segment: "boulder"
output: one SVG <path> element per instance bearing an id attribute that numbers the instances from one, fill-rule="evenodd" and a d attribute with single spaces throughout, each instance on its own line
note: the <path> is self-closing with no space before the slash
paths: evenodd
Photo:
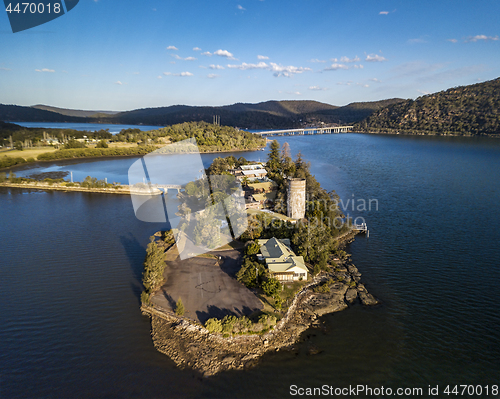
<path id="1" fill-rule="evenodd" d="M 370 294 L 365 290 L 365 292 L 361 291 L 359 292 L 359 296 L 362 303 L 367 306 L 372 306 L 378 304 L 378 302 L 374 297 L 374 296 Z"/>
<path id="2" fill-rule="evenodd" d="M 353 303 L 357 297 L 358 296 L 358 292 L 355 288 L 352 288 L 348 289 L 345 295 L 345 298 L 348 303 Z"/>

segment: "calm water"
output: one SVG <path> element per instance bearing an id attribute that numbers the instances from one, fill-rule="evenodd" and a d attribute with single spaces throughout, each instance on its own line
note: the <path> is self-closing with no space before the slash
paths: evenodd
<path id="1" fill-rule="evenodd" d="M 28 127 L 46 128 L 59 129 L 72 129 L 82 131 L 97 131 L 103 129 L 109 129 L 109 132 L 114 134 L 119 133 L 123 129 L 140 129 L 141 131 L 145 131 L 154 130 L 159 128 L 159 126 L 145 125 L 136 125 L 114 124 L 81 123 L 53 122 L 11 122 L 21 126 Z"/>
<path id="2" fill-rule="evenodd" d="M 345 212 L 365 219 L 370 229 L 370 238 L 359 236 L 349 249 L 368 289 L 383 301 L 383 305 L 369 310 L 357 304 L 346 311 L 324 317 L 326 330 L 310 329 L 295 352 L 282 352 L 266 355 L 258 367 L 247 372 L 228 372 L 204 381 L 189 371 L 178 371 L 169 359 L 155 351 L 150 340 L 148 319 L 140 315 L 139 304 L 141 264 L 149 235 L 163 226 L 136 221 L 129 197 L 93 195 L 82 193 L 50 193 L 1 189 L 0 265 L 0 397 L 151 398 L 288 397 L 291 383 L 307 388 L 327 384 L 339 387 L 365 383 L 372 387 L 422 387 L 452 384 L 499 384 L 500 369 L 500 245 L 500 207 L 500 140 L 484 139 L 378 136 L 351 134 L 279 138 L 312 162 L 312 171 L 327 190 L 335 189 L 349 206 Z M 135 158 L 40 165 L 35 171 L 65 170 L 88 175 L 126 183 L 127 170 Z M 358 204 L 376 199 L 379 208 L 365 211 Z M 308 357 L 307 349 L 312 344 L 324 352 Z M 239 155 L 252 159 L 263 158 L 264 152 L 257 152 Z M 204 155 L 205 165 L 216 155 Z"/>

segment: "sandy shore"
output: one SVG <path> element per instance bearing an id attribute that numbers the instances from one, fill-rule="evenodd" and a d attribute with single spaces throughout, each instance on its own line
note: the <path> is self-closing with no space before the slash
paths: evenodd
<path id="1" fill-rule="evenodd" d="M 0 187 L 31 189 L 44 190 L 68 192 L 81 192 L 94 193 L 117 194 L 123 194 L 130 195 L 131 193 L 130 186 L 126 185 L 122 185 L 118 188 L 89 188 L 77 186 L 67 186 L 63 184 L 56 183 L 50 184 L 46 182 L 28 182 L 18 183 L 4 182 L 0 183 Z M 152 195 L 148 192 L 131 191 L 135 195 Z"/>

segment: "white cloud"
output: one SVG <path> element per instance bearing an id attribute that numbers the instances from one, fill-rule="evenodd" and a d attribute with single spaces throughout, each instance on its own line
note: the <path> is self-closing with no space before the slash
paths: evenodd
<path id="1" fill-rule="evenodd" d="M 389 13 L 389 11 L 381 11 L 380 10 L 379 15 L 388 15 Z"/>
<path id="2" fill-rule="evenodd" d="M 141 73 L 139 72 L 134 72 L 133 74 L 135 75 L 139 75 Z"/>
<path id="3" fill-rule="evenodd" d="M 346 70 L 350 68 L 347 65 L 343 64 L 334 63 L 329 67 L 325 68 L 324 71 L 337 70 L 342 69 Z"/>
<path id="4" fill-rule="evenodd" d="M 158 78 L 156 79 L 162 79 L 162 76 L 160 75 L 156 77 Z"/>
<path id="5" fill-rule="evenodd" d="M 208 67 L 211 69 L 215 69 L 219 70 L 226 69 L 223 66 L 219 65 L 212 64 Z"/>
<path id="6" fill-rule="evenodd" d="M 291 77 L 292 75 L 302 73 L 306 71 L 312 71 L 312 68 L 289 66 L 284 66 L 273 63 L 268 64 L 262 61 L 256 64 L 252 63 L 230 64 L 226 66 L 231 69 L 248 70 L 258 69 L 269 70 L 274 72 L 274 76 L 278 77 L 280 76 Z"/>
<path id="7" fill-rule="evenodd" d="M 163 72 L 163 75 L 168 76 L 179 76 L 181 77 L 192 76 L 194 75 L 190 72 L 173 73 L 169 72 Z"/>
<path id="8" fill-rule="evenodd" d="M 260 60 L 268 60 L 269 58 L 268 56 L 258 55 L 257 54 L 257 58 Z"/>
<path id="9" fill-rule="evenodd" d="M 309 62 L 318 63 L 325 63 L 326 61 L 327 60 L 312 59 L 310 60 L 309 61 Z"/>
<path id="10" fill-rule="evenodd" d="M 481 35 L 477 35 L 475 36 L 471 36 L 469 37 L 464 41 L 469 42 L 476 42 L 480 40 L 487 41 L 496 41 L 500 40 L 499 36 L 491 36 Z"/>
<path id="11" fill-rule="evenodd" d="M 226 50 L 224 50 L 220 49 L 216 51 L 212 54 L 227 58 L 232 60 L 236 60 L 235 59 L 233 55 L 233 54 Z"/>
<path id="12" fill-rule="evenodd" d="M 207 77 L 211 79 L 217 78 L 219 75 L 215 74 L 208 74 Z"/>
<path id="13" fill-rule="evenodd" d="M 8 68 L 0 67 L 0 70 L 9 71 L 12 69 Z"/>
<path id="14" fill-rule="evenodd" d="M 274 63 L 270 63 L 271 67 L 271 69 L 274 73 L 274 76 L 278 77 L 281 76 L 290 77 L 294 75 L 294 74 L 298 74 L 302 73 L 306 71 L 312 71 L 312 69 L 307 67 L 284 66 Z"/>
<path id="15" fill-rule="evenodd" d="M 196 60 L 196 58 L 191 56 L 189 57 L 183 58 L 176 54 L 171 54 L 171 56 L 178 60 L 192 61 Z"/>
<path id="16" fill-rule="evenodd" d="M 377 78 L 371 78 L 370 80 L 374 82 L 381 83 L 381 82 L 382 81 Z"/>
<path id="17" fill-rule="evenodd" d="M 368 84 L 358 83 L 355 84 L 362 87 L 368 88 L 370 86 Z"/>
<path id="18" fill-rule="evenodd" d="M 201 51 L 201 48 L 197 47 L 195 47 L 194 46 L 193 51 Z"/>
<path id="19" fill-rule="evenodd" d="M 345 56 L 344 56 L 340 58 L 340 62 L 345 63 L 351 63 L 360 61 L 360 58 L 357 56 L 351 59 Z"/>
<path id="20" fill-rule="evenodd" d="M 238 9 L 243 11 L 246 10 L 243 6 L 239 5 L 237 7 Z"/>
<path id="21" fill-rule="evenodd" d="M 369 54 L 368 56 L 367 54 L 365 61 L 372 62 L 379 62 L 386 61 L 386 58 L 377 54 Z"/>
<path id="22" fill-rule="evenodd" d="M 245 70 L 254 69 L 269 69 L 270 67 L 269 65 L 264 62 L 260 62 L 257 64 L 252 64 L 244 63 L 243 61 L 243 63 L 239 65 L 229 64 L 227 66 L 228 68 L 235 69 Z"/>
<path id="23" fill-rule="evenodd" d="M 119 85 L 123 85 L 124 84 L 120 81 L 116 81 L 115 84 Z"/>
<path id="24" fill-rule="evenodd" d="M 418 90 L 416 91 L 423 95 L 427 95 L 432 93 L 431 92 L 423 90 L 416 89 Z"/>
<path id="25" fill-rule="evenodd" d="M 352 81 L 348 81 L 346 82 L 338 82 L 337 85 L 345 85 L 350 86 L 352 83 Z"/>
<path id="26" fill-rule="evenodd" d="M 35 71 L 40 72 L 46 72 L 53 73 L 56 71 L 52 69 L 42 68 L 44 69 L 39 70 L 41 69 L 35 69 Z"/>
<path id="27" fill-rule="evenodd" d="M 171 45 L 166 48 L 168 50 L 177 50 L 179 49 L 174 46 Z"/>
<path id="28" fill-rule="evenodd" d="M 458 41 L 459 40 L 452 38 L 454 39 L 448 39 L 446 40 L 453 43 L 457 43 Z"/>
<path id="29" fill-rule="evenodd" d="M 356 69 L 362 69 L 365 67 L 361 64 L 356 64 L 352 66 Z"/>
<path id="30" fill-rule="evenodd" d="M 310 85 L 309 90 L 317 91 L 321 91 L 328 90 L 327 88 L 316 86 L 311 86 Z"/>
<path id="31" fill-rule="evenodd" d="M 211 55 L 213 54 L 208 51 L 204 52 L 203 51 L 202 55 L 211 56 L 213 56 Z"/>

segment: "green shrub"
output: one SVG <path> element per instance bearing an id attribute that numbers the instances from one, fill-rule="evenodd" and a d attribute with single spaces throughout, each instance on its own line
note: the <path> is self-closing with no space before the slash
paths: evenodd
<path id="1" fill-rule="evenodd" d="M 149 294 L 145 291 L 144 290 L 141 294 L 141 303 L 145 305 L 149 305 L 150 303 L 150 298 Z"/>
<path id="2" fill-rule="evenodd" d="M 179 296 L 178 302 L 177 300 L 175 312 L 178 316 L 180 316 L 184 315 L 185 311 L 185 309 L 181 298 Z"/>
<path id="3" fill-rule="evenodd" d="M 210 318 L 212 319 L 208 319 L 205 324 L 205 328 L 211 333 L 218 333 L 222 332 L 222 325 L 221 320 L 220 320 L 216 318 Z"/>
<path id="4" fill-rule="evenodd" d="M 262 288 L 265 294 L 269 296 L 273 296 L 277 294 L 281 288 L 281 285 L 278 280 L 273 278 L 268 279 L 262 283 Z"/>

